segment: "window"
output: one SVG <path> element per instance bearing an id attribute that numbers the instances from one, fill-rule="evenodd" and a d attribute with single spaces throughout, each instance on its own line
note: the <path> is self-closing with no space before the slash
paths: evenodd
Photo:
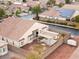
<path id="1" fill-rule="evenodd" d="M 33 34 L 29 35 L 28 38 L 29 40 L 33 39 L 34 35 L 33 37 Z"/>
<path id="2" fill-rule="evenodd" d="M 5 48 L 3 48 L 3 52 L 5 52 Z"/>
<path id="3" fill-rule="evenodd" d="M 19 41 L 22 46 L 24 43 L 25 38 L 23 38 L 20 40 Z"/>
<path id="4" fill-rule="evenodd" d="M 21 45 L 25 44 L 24 43 L 24 41 L 21 41 Z"/>
<path id="5" fill-rule="evenodd" d="M 0 48 L 0 54 L 2 52 L 2 48 Z"/>
<path id="6" fill-rule="evenodd" d="M 32 35 L 36 37 L 38 37 L 38 29 L 37 29 L 33 31 L 32 30 Z"/>
<path id="7" fill-rule="evenodd" d="M 14 46 L 14 41 L 13 44 Z"/>
<path id="8" fill-rule="evenodd" d="M 2 37 L 3 42 L 4 40 L 4 38 Z"/>

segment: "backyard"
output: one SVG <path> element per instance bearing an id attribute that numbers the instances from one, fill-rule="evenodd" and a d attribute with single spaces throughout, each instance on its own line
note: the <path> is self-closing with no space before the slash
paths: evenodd
<path id="1" fill-rule="evenodd" d="M 56 24 L 60 24 L 62 27 L 63 25 L 70 28 L 79 29 L 79 23 L 77 22 L 68 21 L 55 19 L 52 19 L 40 18 L 39 22 L 40 21 L 42 21 L 48 23 Z"/>

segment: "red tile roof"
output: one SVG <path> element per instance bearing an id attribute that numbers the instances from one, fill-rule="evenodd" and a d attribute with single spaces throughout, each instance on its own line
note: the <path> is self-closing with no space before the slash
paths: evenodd
<path id="1" fill-rule="evenodd" d="M 41 15 L 54 17 L 57 16 L 59 16 L 59 12 L 55 11 L 57 10 L 52 9 L 48 11 L 46 11 L 40 14 Z"/>
<path id="2" fill-rule="evenodd" d="M 11 39 L 17 40 L 18 39 L 30 28 L 35 22 L 30 20 L 23 20 L 18 18 L 12 17 L 10 17 L 8 18 L 0 24 L 0 35 Z"/>

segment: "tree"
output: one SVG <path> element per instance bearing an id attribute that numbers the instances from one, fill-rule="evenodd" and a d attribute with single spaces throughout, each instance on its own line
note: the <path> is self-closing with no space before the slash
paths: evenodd
<path id="1" fill-rule="evenodd" d="M 69 4 L 70 2 L 70 0 L 65 0 L 65 3 Z"/>
<path id="2" fill-rule="evenodd" d="M 23 0 L 23 2 L 26 2 L 26 0 Z"/>
<path id="3" fill-rule="evenodd" d="M 18 17 L 21 12 L 21 8 L 18 8 L 15 13 L 16 17 L 17 15 Z"/>
<path id="4" fill-rule="evenodd" d="M 0 8 L 0 18 L 3 18 L 5 16 L 5 12 L 4 9 Z"/>
<path id="5" fill-rule="evenodd" d="M 79 24 L 79 16 L 78 14 L 75 18 L 75 22 L 78 22 Z"/>
<path id="6" fill-rule="evenodd" d="M 54 6 L 56 1 L 54 0 L 48 0 L 47 5 L 52 5 L 53 4 Z"/>
<path id="7" fill-rule="evenodd" d="M 13 3 L 10 1 L 9 0 L 7 4 L 10 5 Z"/>
<path id="8" fill-rule="evenodd" d="M 57 6 L 61 7 L 65 4 L 61 3 Z"/>
<path id="9" fill-rule="evenodd" d="M 38 5 L 34 7 L 33 6 L 31 10 L 33 14 L 34 12 L 36 15 L 35 19 L 38 20 L 39 20 L 39 14 L 41 11 L 41 9 L 39 5 Z"/>

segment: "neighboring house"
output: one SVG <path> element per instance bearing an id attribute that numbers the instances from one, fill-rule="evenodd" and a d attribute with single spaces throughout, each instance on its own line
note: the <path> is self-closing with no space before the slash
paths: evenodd
<path id="1" fill-rule="evenodd" d="M 10 5 L 8 10 L 10 11 L 8 12 L 16 12 L 16 10 L 20 8 L 22 12 L 23 11 L 27 11 L 28 13 L 29 7 L 28 8 L 27 4 L 21 4 L 23 3 L 19 4 L 15 3 L 11 5 Z"/>
<path id="2" fill-rule="evenodd" d="M 60 4 L 61 3 L 65 4 L 65 0 L 55 0 L 56 2 L 56 4 Z"/>
<path id="3" fill-rule="evenodd" d="M 22 12 L 23 11 L 28 12 L 30 8 L 35 6 L 41 3 L 38 2 L 40 1 L 27 1 L 26 3 L 14 2 L 14 3 L 10 5 L 8 9 L 9 9 L 9 12 L 16 12 L 17 9 L 20 8 Z"/>
<path id="4" fill-rule="evenodd" d="M 8 50 L 7 43 L 1 40 L 0 41 L 0 56 L 2 56 L 8 53 Z"/>
<path id="5" fill-rule="evenodd" d="M 79 2 L 79 0 L 69 0 L 72 2 Z"/>
<path id="6" fill-rule="evenodd" d="M 61 8 L 68 9 L 72 9 L 78 11 L 79 11 L 79 4 L 66 4 Z"/>
<path id="7" fill-rule="evenodd" d="M 41 3 L 38 1 L 27 1 L 27 6 L 32 7 L 39 5 Z"/>
<path id="8" fill-rule="evenodd" d="M 77 12 L 78 11 L 76 11 L 72 9 L 66 9 L 62 8 L 58 8 L 56 9 L 51 9 L 40 14 L 39 16 L 45 18 L 43 17 L 47 18 L 52 19 L 65 20 L 70 20 L 74 17 L 78 15 L 79 15 Z"/>
<path id="9" fill-rule="evenodd" d="M 4 20 L 0 25 L 0 38 L 4 41 L 9 42 L 7 43 L 16 47 L 21 47 L 29 43 L 30 43 L 35 39 L 39 32 L 39 30 L 47 30 L 48 28 L 48 26 L 40 23 L 38 23 L 34 21 L 28 20 L 24 20 L 14 17 L 10 17 L 6 19 L 5 18 L 5 22 Z"/>

